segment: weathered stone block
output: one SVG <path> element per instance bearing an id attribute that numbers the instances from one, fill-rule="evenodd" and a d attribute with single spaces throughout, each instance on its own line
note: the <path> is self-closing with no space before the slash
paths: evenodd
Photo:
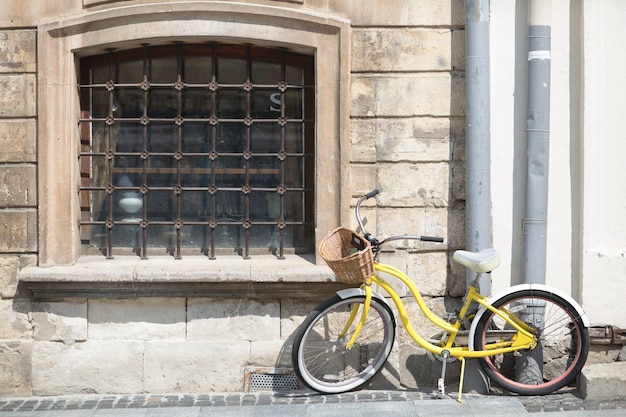
<path id="1" fill-rule="evenodd" d="M 4 237 L 0 241 L 0 251 L 5 252 L 32 252 L 36 250 L 37 246 L 37 218 L 35 210 L 23 209 L 8 209 L 6 210 L 0 210 L 0 236 Z"/>
<path id="2" fill-rule="evenodd" d="M 33 325 L 33 339 L 43 341 L 61 341 L 69 344 L 79 341 L 85 341 L 87 338 L 87 300 L 73 300 L 71 301 L 45 302 L 33 302 L 32 307 L 31 318 Z"/>
<path id="3" fill-rule="evenodd" d="M 250 299 L 220 299 L 194 298 L 188 300 L 188 309 L 187 340 L 200 340 L 204 339 L 237 341 L 242 340 L 248 341 L 253 340 L 272 340 L 280 338 L 280 305 L 278 301 L 261 301 Z"/>
<path id="4" fill-rule="evenodd" d="M 376 231 L 379 237 L 385 237 L 400 235 L 408 235 L 425 234 L 424 227 L 424 208 L 387 208 L 379 207 L 376 211 L 376 222 L 377 226 Z M 387 250 L 391 250 L 391 248 L 407 247 L 416 248 L 420 245 L 419 241 L 396 241 L 385 245 Z"/>
<path id="5" fill-rule="evenodd" d="M 143 388 L 145 392 L 234 392 L 241 391 L 243 387 L 243 378 L 245 365 L 250 361 L 250 343 L 243 341 L 230 341 L 226 343 L 222 341 L 153 341 L 146 343 L 145 355 L 143 359 L 145 376 Z"/>
<path id="6" fill-rule="evenodd" d="M 36 162 L 36 124 L 35 120 L 0 120 L 0 148 L 2 151 L 0 154 L 0 162 Z"/>
<path id="7" fill-rule="evenodd" d="M 91 340 L 86 342 L 69 345 L 55 342 L 33 342 L 32 373 L 33 395 L 60 395 L 70 393 L 126 393 L 131 394 L 143 392 L 142 377 L 143 379 L 144 341 L 108 340 Z M 172 366 L 176 366 L 173 361 Z"/>
<path id="8" fill-rule="evenodd" d="M 9 72 L 13 73 L 18 72 L 34 72 L 36 69 L 36 38 L 37 32 L 34 30 L 6 30 L 0 32 L 0 73 L 4 73 Z"/>
<path id="9" fill-rule="evenodd" d="M 416 73 L 418 74 L 353 75 L 351 95 L 352 99 L 351 114 L 355 116 L 375 116 L 379 117 L 390 116 L 439 116 L 460 115 L 464 114 L 465 98 L 464 83 L 462 79 L 447 73 Z"/>
<path id="10" fill-rule="evenodd" d="M 452 57 L 452 32 L 448 29 L 431 29 L 419 28 L 415 29 L 399 28 L 366 28 L 353 31 L 353 59 L 352 66 L 353 71 L 362 72 L 384 72 L 397 71 L 401 72 L 418 71 L 448 71 L 452 69 L 451 63 Z"/>
<path id="11" fill-rule="evenodd" d="M 0 206 L 4 207 L 25 206 L 35 206 L 37 202 L 36 175 L 36 169 L 34 165 L 0 165 Z"/>
<path id="12" fill-rule="evenodd" d="M 16 75 L 12 74 L 10 75 L 0 75 L 0 89 L 3 93 L 0 103 L 0 117 L 23 117 L 34 116 L 36 113 L 36 80 L 34 74 L 22 74 Z"/>
<path id="13" fill-rule="evenodd" d="M 28 341 L 11 341 L 5 340 L 0 342 L 0 396 L 32 396 L 31 375 L 31 370 L 32 342 Z"/>
<path id="14" fill-rule="evenodd" d="M 366 8 L 358 1 L 332 2 L 333 8 L 343 15 L 350 16 L 353 25 L 364 26 L 370 25 L 375 26 L 462 26 L 465 18 L 464 1 L 418 0 L 409 1 L 403 0 L 377 0 L 370 2 Z"/>
<path id="15" fill-rule="evenodd" d="M 250 358 L 247 364 L 263 367 L 287 367 L 291 368 L 292 366 L 291 356 L 293 340 L 274 340 L 272 341 L 258 341 L 250 342 Z"/>
<path id="16" fill-rule="evenodd" d="M 350 158 L 351 162 L 372 163 L 376 162 L 376 145 L 377 123 L 376 119 L 357 119 L 351 121 L 350 128 L 350 150 L 351 154 Z"/>
<path id="17" fill-rule="evenodd" d="M 425 207 L 429 206 L 440 207 L 447 207 L 449 195 L 449 165 L 445 163 L 422 164 L 400 163 L 388 164 L 379 164 L 378 171 L 378 185 L 383 191 L 377 198 L 379 206 L 406 207 Z M 409 223 L 400 222 L 405 225 Z"/>
<path id="18" fill-rule="evenodd" d="M 350 164 L 350 181 L 351 183 L 350 188 L 354 195 L 362 196 L 377 187 L 377 169 L 375 164 Z"/>
<path id="19" fill-rule="evenodd" d="M 138 298 L 121 300 L 113 299 L 95 299 L 89 301 L 89 339 L 135 339 L 142 340 L 165 339 L 185 339 L 185 298 Z"/>
<path id="20" fill-rule="evenodd" d="M 407 266 L 408 274 L 412 279 L 424 296 L 439 297 L 445 296 L 447 292 L 447 253 L 443 252 L 431 252 L 425 253 L 411 254 L 407 260 Z"/>
<path id="21" fill-rule="evenodd" d="M 15 296 L 17 285 L 17 272 L 20 264 L 19 261 L 19 256 L 15 255 L 4 255 L 0 257 L 0 296 L 3 298 L 11 298 Z"/>
<path id="22" fill-rule="evenodd" d="M 0 339 L 15 339 L 30 338 L 31 325 L 28 319 L 28 312 L 30 308 L 30 302 L 25 300 L 11 299 L 7 300 L 0 300 Z"/>
<path id="23" fill-rule="evenodd" d="M 281 328 L 280 333 L 280 338 L 283 340 L 291 340 L 298 327 L 302 322 L 315 307 L 323 301 L 322 299 L 317 300 L 317 299 L 298 300 L 292 299 L 282 299 L 281 302 L 280 312 L 281 316 L 280 323 Z"/>
<path id="24" fill-rule="evenodd" d="M 615 362 L 611 363 L 587 365 L 583 368 L 581 375 L 578 381 L 578 387 L 582 397 L 588 400 L 614 400 L 626 398 L 626 362 Z"/>
<path id="25" fill-rule="evenodd" d="M 387 141 L 379 143 L 377 148 L 379 149 L 380 161 L 413 161 L 417 162 L 446 161 L 450 160 L 450 141 L 447 139 L 425 139 L 406 137 L 398 137 Z"/>

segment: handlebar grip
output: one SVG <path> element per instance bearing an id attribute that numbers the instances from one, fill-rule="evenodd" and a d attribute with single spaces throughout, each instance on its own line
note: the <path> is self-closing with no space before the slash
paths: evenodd
<path id="1" fill-rule="evenodd" d="M 440 243 L 444 242 L 444 238 L 440 237 L 424 236 L 422 236 L 421 235 L 420 240 L 425 241 L 438 242 Z"/>
<path id="2" fill-rule="evenodd" d="M 373 190 L 364 196 L 365 199 L 368 199 L 378 194 L 379 192 L 379 190 L 377 189 L 375 189 Z"/>

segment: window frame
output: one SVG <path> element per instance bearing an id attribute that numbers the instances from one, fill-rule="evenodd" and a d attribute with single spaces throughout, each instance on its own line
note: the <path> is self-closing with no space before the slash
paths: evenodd
<path id="1" fill-rule="evenodd" d="M 284 47 L 314 54 L 316 79 L 315 166 L 315 246 L 327 232 L 340 224 L 348 224 L 350 217 L 349 141 L 350 85 L 350 24 L 348 20 L 318 13 L 264 5 L 198 2 L 188 3 L 136 5 L 96 11 L 40 25 L 38 29 L 38 132 L 39 232 L 38 267 L 76 264 L 81 257 L 81 245 L 79 232 L 80 206 L 78 191 L 80 168 L 78 161 L 80 143 L 77 125 L 80 109 L 77 87 L 78 60 L 81 56 L 92 55 L 112 47 L 122 47 L 147 41 L 153 44 L 177 39 L 251 42 L 276 47 Z M 316 254 L 315 264 L 324 264 Z M 289 39 L 289 43 L 282 43 L 280 39 Z"/>

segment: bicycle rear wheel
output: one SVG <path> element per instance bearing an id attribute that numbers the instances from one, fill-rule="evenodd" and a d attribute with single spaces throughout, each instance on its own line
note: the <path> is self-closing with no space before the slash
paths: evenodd
<path id="1" fill-rule="evenodd" d="M 344 299 L 336 296 L 317 306 L 304 321 L 295 335 L 292 353 L 293 366 L 298 377 L 308 387 L 321 393 L 339 393 L 357 389 L 365 384 L 380 371 L 391 351 L 395 335 L 395 321 L 389 306 L 373 297 L 366 321 L 352 349 L 346 349 L 346 345 L 352 337 L 360 319 L 365 297 L 359 296 Z M 359 310 L 349 328 L 344 331 L 354 306 L 358 306 Z"/>
<path id="2" fill-rule="evenodd" d="M 520 351 L 516 357 L 513 353 L 480 358 L 479 363 L 491 380 L 504 389 L 523 395 L 544 395 L 559 389 L 573 381 L 583 367 L 589 351 L 589 334 L 578 312 L 570 303 L 559 296 L 548 291 L 541 290 L 525 289 L 510 294 L 494 302 L 493 306 L 501 310 L 506 310 L 532 326 L 539 343 L 534 349 L 527 351 Z M 474 338 L 474 349 L 483 351 L 489 342 L 510 340 L 517 334 L 502 318 L 488 311 L 478 321 Z"/>

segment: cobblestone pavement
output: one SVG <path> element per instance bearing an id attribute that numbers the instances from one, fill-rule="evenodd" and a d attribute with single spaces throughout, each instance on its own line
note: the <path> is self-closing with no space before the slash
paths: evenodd
<path id="1" fill-rule="evenodd" d="M 77 395 L 46 397 L 26 397 L 20 398 L 0 397 L 0 412 L 54 410 L 130 409 L 136 408 L 199 407 L 229 407 L 263 405 L 355 403 L 360 402 L 411 401 L 429 400 L 433 399 L 432 390 L 386 391 L 367 390 L 333 395 L 325 395 L 304 391 L 279 392 L 237 393 L 192 394 L 167 394 L 159 395 L 145 394 L 123 395 Z M 579 397 L 576 391 L 566 391 L 541 397 L 517 397 L 529 413 L 551 412 L 581 410 L 607 410 L 624 409 L 626 414 L 626 399 L 600 401 L 584 400 Z M 467 394 L 466 398 L 481 398 L 476 394 Z"/>

